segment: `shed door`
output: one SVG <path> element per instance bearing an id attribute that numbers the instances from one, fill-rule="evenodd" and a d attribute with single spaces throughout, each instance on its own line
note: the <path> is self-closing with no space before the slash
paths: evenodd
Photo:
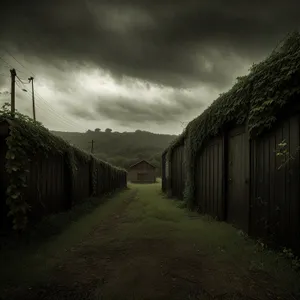
<path id="1" fill-rule="evenodd" d="M 140 181 L 145 181 L 147 178 L 147 174 L 145 173 L 137 173 L 137 180 Z"/>
<path id="2" fill-rule="evenodd" d="M 244 128 L 236 128 L 230 131 L 228 135 L 228 146 L 227 191 L 227 221 L 248 233 L 249 213 L 249 143 L 248 135 Z"/>

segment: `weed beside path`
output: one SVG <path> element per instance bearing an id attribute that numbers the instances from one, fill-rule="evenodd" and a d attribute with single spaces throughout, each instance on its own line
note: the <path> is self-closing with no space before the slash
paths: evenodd
<path id="1" fill-rule="evenodd" d="M 9 264 L 5 269 L 10 276 L 8 281 L 10 288 L 5 290 L 6 299 L 75 299 L 90 300 L 103 299 L 116 300 L 137 299 L 141 300 L 164 299 L 284 299 L 299 299 L 300 276 L 292 270 L 290 263 L 275 253 L 258 247 L 255 242 L 242 236 L 239 231 L 227 224 L 215 221 L 184 210 L 177 207 L 178 202 L 167 199 L 162 195 L 158 184 L 150 185 L 131 185 L 129 190 L 123 192 L 97 208 L 90 214 L 80 219 L 55 238 L 42 247 L 38 261 L 34 252 L 23 258 L 22 263 L 27 266 L 27 272 L 14 277 L 15 266 Z"/>

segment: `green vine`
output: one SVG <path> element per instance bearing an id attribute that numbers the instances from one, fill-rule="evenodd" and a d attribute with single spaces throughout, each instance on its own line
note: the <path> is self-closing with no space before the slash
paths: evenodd
<path id="1" fill-rule="evenodd" d="M 258 135 L 266 129 L 271 127 L 276 120 L 277 116 L 283 107 L 295 100 L 296 96 L 300 94 L 300 36 L 299 32 L 292 32 L 286 39 L 280 49 L 274 50 L 266 60 L 256 65 L 252 66 L 248 75 L 242 77 L 238 77 L 234 86 L 227 92 L 222 94 L 199 116 L 189 123 L 183 135 L 179 136 L 168 148 L 167 156 L 170 160 L 173 149 L 182 144 L 182 137 L 184 141 L 186 177 L 184 195 L 184 199 L 190 208 L 194 208 L 195 174 L 195 168 L 196 156 L 208 139 L 219 134 L 225 127 L 228 123 L 241 124 L 246 124 L 251 138 Z"/>
<path id="2" fill-rule="evenodd" d="M 9 128 L 9 134 L 6 139 L 7 148 L 5 169 L 9 176 L 9 180 L 6 192 L 6 203 L 9 209 L 8 215 L 12 218 L 14 230 L 24 231 L 28 222 L 28 213 L 30 210 L 30 205 L 25 201 L 24 192 L 27 186 L 28 174 L 30 171 L 30 164 L 35 155 L 42 152 L 46 156 L 50 153 L 61 155 L 65 157 L 71 174 L 73 185 L 76 174 L 78 168 L 77 164 L 79 160 L 89 162 L 92 160 L 93 165 L 99 164 L 106 165 L 117 173 L 120 173 L 125 176 L 126 171 L 112 166 L 77 148 L 72 146 L 61 138 L 54 135 L 40 123 L 16 111 L 13 117 L 11 115 L 9 103 L 5 103 L 0 110 L 0 123 Z M 93 177 L 94 194 L 96 190 L 97 179 L 94 173 Z"/>
<path id="3" fill-rule="evenodd" d="M 13 216 L 13 225 L 14 229 L 26 228 L 27 223 L 27 213 L 30 209 L 30 206 L 24 201 L 23 194 L 24 190 L 27 186 L 26 182 L 27 178 L 26 173 L 29 172 L 29 159 L 28 159 L 25 151 L 22 146 L 22 137 L 19 131 L 15 127 L 11 126 L 11 136 L 7 138 L 7 144 L 8 150 L 6 154 L 6 170 L 10 177 L 10 181 L 9 185 L 7 189 L 7 197 L 6 202 L 10 210 L 9 211 L 8 216 Z"/>
<path id="4" fill-rule="evenodd" d="M 286 165 L 292 160 L 294 160 L 296 156 L 299 152 L 300 150 L 300 146 L 297 147 L 294 153 L 290 153 L 288 147 L 288 145 L 285 140 L 282 140 L 277 146 L 277 150 L 276 148 L 274 152 L 275 152 L 276 156 L 281 158 L 281 163 L 277 170 L 279 170 Z"/>
<path id="5" fill-rule="evenodd" d="M 283 248 L 282 255 L 286 258 L 290 260 L 292 268 L 296 271 L 300 272 L 300 258 L 293 253 L 291 249 L 285 248 Z"/>

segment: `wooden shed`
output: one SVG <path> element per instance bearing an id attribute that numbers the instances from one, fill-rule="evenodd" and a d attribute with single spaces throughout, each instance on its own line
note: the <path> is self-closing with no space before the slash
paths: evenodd
<path id="1" fill-rule="evenodd" d="M 133 183 L 155 183 L 156 181 L 156 167 L 151 164 L 145 160 L 143 160 L 130 166 L 128 172 L 128 179 Z"/>

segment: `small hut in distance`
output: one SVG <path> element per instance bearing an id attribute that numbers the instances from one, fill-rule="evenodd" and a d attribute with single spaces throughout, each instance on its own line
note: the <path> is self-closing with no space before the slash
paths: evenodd
<path id="1" fill-rule="evenodd" d="M 156 167 L 151 164 L 145 160 L 141 160 L 141 161 L 130 166 L 128 170 L 128 180 L 133 183 L 155 183 L 156 181 Z"/>

